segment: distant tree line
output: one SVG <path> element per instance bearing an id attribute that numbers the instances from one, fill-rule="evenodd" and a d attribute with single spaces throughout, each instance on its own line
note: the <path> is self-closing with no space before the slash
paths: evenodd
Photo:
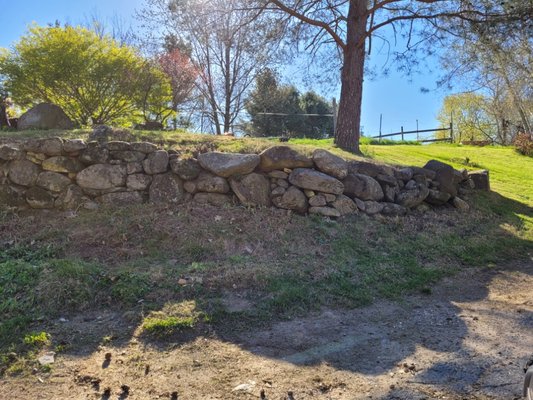
<path id="1" fill-rule="evenodd" d="M 268 136 L 276 136 L 322 138 L 333 135 L 333 109 L 331 104 L 322 97 L 311 91 L 301 94 L 295 86 L 280 84 L 277 76 L 273 70 L 268 68 L 257 76 L 255 86 L 251 92 L 245 104 L 245 108 L 250 116 L 250 122 L 245 125 L 245 132 L 253 136 L 263 137 Z"/>

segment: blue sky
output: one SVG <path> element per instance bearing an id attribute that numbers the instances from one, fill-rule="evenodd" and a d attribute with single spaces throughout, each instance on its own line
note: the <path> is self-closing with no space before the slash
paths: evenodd
<path id="1" fill-rule="evenodd" d="M 420 93 L 420 87 L 426 87 L 431 88 L 435 86 L 436 74 L 416 75 L 409 78 L 412 82 L 399 74 L 393 72 L 387 78 L 381 77 L 372 80 L 366 79 L 364 89 L 362 124 L 366 135 L 378 134 L 380 114 L 383 114 L 383 134 L 398 131 L 402 125 L 407 130 L 416 129 L 416 122 L 418 119 L 420 129 L 437 127 L 436 116 L 440 108 L 445 93 L 441 92 Z M 0 16 L 0 47 L 8 47 L 24 33 L 29 25 L 35 22 L 41 25 L 52 23 L 57 20 L 74 24 L 82 22 L 95 13 L 104 19 L 118 16 L 121 20 L 135 22 L 133 18 L 136 9 L 142 8 L 144 0 L 22 0 L 18 2 L 5 0 L 0 0 L 2 4 Z"/>

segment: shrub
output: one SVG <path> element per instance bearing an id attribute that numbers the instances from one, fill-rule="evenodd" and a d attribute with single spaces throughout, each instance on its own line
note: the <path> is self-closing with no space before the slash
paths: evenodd
<path id="1" fill-rule="evenodd" d="M 533 134 L 524 132 L 518 134 L 515 139 L 514 144 L 518 152 L 524 155 L 529 156 L 533 156 Z"/>

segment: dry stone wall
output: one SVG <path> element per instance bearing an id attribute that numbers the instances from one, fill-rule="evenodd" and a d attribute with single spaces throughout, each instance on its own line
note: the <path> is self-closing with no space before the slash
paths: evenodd
<path id="1" fill-rule="evenodd" d="M 362 212 L 369 214 L 402 215 L 415 208 L 449 205 L 466 211 L 470 206 L 459 196 L 475 188 L 489 190 L 488 171 L 467 173 L 435 160 L 429 161 L 423 168 L 417 167 L 398 168 L 361 161 L 347 161 L 322 149 L 316 150 L 310 158 L 287 146 L 275 146 L 259 154 L 242 154 L 211 152 L 200 154 L 195 158 L 183 158 L 177 152 L 162 150 L 152 143 L 114 141 L 103 143 L 54 138 L 30 140 L 16 146 L 5 145 L 0 148 L 0 205 L 46 209 L 72 210 L 81 208 L 92 209 L 107 205 L 117 206 L 143 203 L 176 204 L 190 201 L 217 206 L 237 204 L 253 207 L 275 207 L 294 211 L 301 214 L 316 214 L 333 217 Z"/>

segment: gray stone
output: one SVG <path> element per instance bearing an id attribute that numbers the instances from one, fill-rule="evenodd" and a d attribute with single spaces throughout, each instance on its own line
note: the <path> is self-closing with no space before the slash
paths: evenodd
<path id="1" fill-rule="evenodd" d="M 427 203 L 438 206 L 446 204 L 451 198 L 451 196 L 449 193 L 443 192 L 436 190 L 430 189 L 427 197 L 425 200 Z"/>
<path id="2" fill-rule="evenodd" d="M 276 170 L 268 172 L 268 175 L 270 178 L 281 179 L 285 180 L 288 179 L 288 174 L 283 171 Z"/>
<path id="3" fill-rule="evenodd" d="M 170 164 L 171 170 L 183 180 L 193 180 L 197 178 L 200 174 L 202 170 L 197 160 L 193 158 L 174 158 L 170 160 Z"/>
<path id="4" fill-rule="evenodd" d="M 279 208 L 292 210 L 302 214 L 304 214 L 307 212 L 308 202 L 307 198 L 303 192 L 297 188 L 292 185 L 282 196 L 273 198 L 272 200 L 275 206 Z"/>
<path id="5" fill-rule="evenodd" d="M 278 179 L 276 182 L 277 185 L 286 189 L 290 186 L 288 181 L 284 179 Z"/>
<path id="6" fill-rule="evenodd" d="M 105 205 L 116 206 L 125 206 L 137 204 L 141 204 L 145 201 L 141 192 L 135 191 L 130 191 L 128 192 L 118 192 L 105 194 L 95 199 L 100 203 Z"/>
<path id="7" fill-rule="evenodd" d="M 184 201 L 185 197 L 185 193 L 183 189 L 183 183 L 179 177 L 172 173 L 167 173 L 160 175 L 155 175 L 149 190 L 149 198 L 151 203 L 161 204 L 168 203 L 180 203 Z"/>
<path id="8" fill-rule="evenodd" d="M 289 169 L 300 168 L 309 168 L 313 166 L 313 161 L 309 158 L 299 153 L 287 146 L 275 146 L 263 151 L 260 155 L 260 161 L 259 168 L 263 171 L 269 171 Z"/>
<path id="9" fill-rule="evenodd" d="M 326 193 L 338 194 L 342 194 L 344 190 L 344 186 L 342 182 L 337 179 L 323 173 L 311 169 L 303 168 L 296 168 L 289 176 L 289 181 L 290 183 L 303 189 L 318 191 Z"/>
<path id="10" fill-rule="evenodd" d="M 407 208 L 411 208 L 415 207 L 424 202 L 429 194 L 429 190 L 426 186 L 421 184 L 417 184 L 416 188 L 410 189 L 403 189 L 396 197 L 396 203 L 402 206 Z"/>
<path id="11" fill-rule="evenodd" d="M 348 174 L 360 174 L 372 177 L 374 178 L 381 174 L 381 175 L 385 175 L 394 176 L 394 169 L 389 166 L 372 163 L 363 161 L 352 161 L 348 163 Z"/>
<path id="12" fill-rule="evenodd" d="M 130 151 L 131 147 L 130 143 L 122 141 L 109 141 L 106 145 L 106 146 L 110 152 L 117 151 Z"/>
<path id="13" fill-rule="evenodd" d="M 141 153 L 149 154 L 154 152 L 157 151 L 158 147 L 154 144 L 146 142 L 135 142 L 131 143 L 131 149 L 134 151 L 143 152 Z"/>
<path id="14" fill-rule="evenodd" d="M 162 150 L 157 151 L 152 153 L 148 155 L 147 159 L 143 161 L 143 167 L 146 174 L 152 175 L 164 173 L 167 171 L 169 162 L 169 155 L 166 151 Z"/>
<path id="15" fill-rule="evenodd" d="M 235 176 L 229 179 L 230 187 L 243 205 L 256 207 L 261 206 L 268 207 L 271 205 L 270 194 L 270 186 L 268 178 L 260 174 L 254 173 L 242 176 Z"/>
<path id="16" fill-rule="evenodd" d="M 42 188 L 52 192 L 61 192 L 65 190 L 72 183 L 70 179 L 66 176 L 55 172 L 46 171 L 39 174 L 38 179 L 37 177 L 36 185 Z"/>
<path id="17" fill-rule="evenodd" d="M 230 187 L 226 179 L 221 177 L 210 174 L 206 172 L 202 172 L 195 182 L 196 184 L 196 190 L 202 192 L 216 193 L 220 193 L 224 194 L 230 192 Z"/>
<path id="18" fill-rule="evenodd" d="M 41 171 L 39 167 L 33 163 L 27 160 L 16 160 L 10 162 L 9 166 L 8 175 L 9 179 L 14 183 L 18 185 L 25 186 L 33 186 L 35 183 L 39 174 Z"/>
<path id="19" fill-rule="evenodd" d="M 128 163 L 135 162 L 140 162 L 144 160 L 146 156 L 147 155 L 141 152 L 133 151 L 125 150 L 127 151 L 111 151 L 110 154 L 110 158 L 114 160 L 118 160 L 123 161 Z"/>
<path id="20" fill-rule="evenodd" d="M 133 174 L 140 173 L 144 171 L 143 167 L 141 162 L 131 162 L 126 164 L 126 168 L 127 172 L 128 175 Z"/>
<path id="21" fill-rule="evenodd" d="M 394 175 L 396 179 L 401 180 L 405 182 L 407 182 L 412 179 L 413 175 L 413 169 L 408 167 L 406 168 L 399 169 L 394 171 Z"/>
<path id="22" fill-rule="evenodd" d="M 383 208 L 384 209 L 380 212 L 384 215 L 389 216 L 402 216 L 407 214 L 408 210 L 407 208 L 397 204 L 391 203 L 386 203 Z"/>
<path id="23" fill-rule="evenodd" d="M 329 207 L 310 207 L 309 209 L 309 213 L 312 214 L 321 215 L 326 217 L 337 218 L 341 216 L 341 214 L 337 209 Z"/>
<path id="24" fill-rule="evenodd" d="M 343 180 L 344 188 L 344 194 L 352 198 L 358 198 L 364 201 L 381 201 L 384 197 L 383 190 L 378 182 L 370 176 L 359 174 L 350 174 Z"/>
<path id="25" fill-rule="evenodd" d="M 469 172 L 468 175 L 469 179 L 471 179 L 474 183 L 474 185 L 475 189 L 479 190 L 490 191 L 490 180 L 489 171 L 485 170 L 481 170 L 483 171 L 477 171 Z"/>
<path id="26" fill-rule="evenodd" d="M 73 123 L 59 106 L 48 103 L 42 103 L 30 109 L 19 118 L 17 125 L 17 129 L 21 130 L 34 129 L 73 129 L 74 125 Z"/>
<path id="27" fill-rule="evenodd" d="M 348 164 L 345 160 L 340 157 L 333 154 L 325 150 L 319 149 L 314 151 L 312 158 L 316 166 L 320 171 L 324 173 L 332 176 L 340 180 L 344 179 L 348 173 Z"/>
<path id="28" fill-rule="evenodd" d="M 143 174 L 132 174 L 127 176 L 127 178 L 126 185 L 128 189 L 138 191 L 142 191 L 147 189 L 150 185 L 152 181 L 152 176 L 147 175 Z"/>
<path id="29" fill-rule="evenodd" d="M 81 152 L 79 159 L 82 163 L 87 164 L 97 164 L 106 163 L 109 158 L 109 151 L 107 148 L 103 147 L 96 142 L 92 142 L 88 144 L 86 149 Z"/>
<path id="30" fill-rule="evenodd" d="M 241 154 L 231 153 L 209 152 L 198 155 L 198 162 L 204 169 L 218 176 L 226 178 L 235 175 L 243 175 L 251 173 L 259 164 L 260 160 L 259 156 L 255 154 Z"/>
<path id="31" fill-rule="evenodd" d="M 87 145 L 83 140 L 79 139 L 68 139 L 63 142 L 63 151 L 67 153 L 75 153 L 86 149 Z"/>
<path id="32" fill-rule="evenodd" d="M 395 186 L 383 185 L 382 183 L 382 187 L 384 195 L 384 201 L 392 203 L 394 203 L 397 195 L 400 191 L 399 186 Z"/>
<path id="33" fill-rule="evenodd" d="M 84 194 L 82 190 L 79 186 L 75 185 L 70 185 L 58 197 L 55 202 L 55 207 L 64 210 L 73 210 L 78 208 L 84 204 L 85 202 L 89 200 Z"/>
<path id="34" fill-rule="evenodd" d="M 54 156 L 61 155 L 63 150 L 63 140 L 60 138 L 51 138 L 47 139 L 34 139 L 26 141 L 23 146 L 23 149 L 28 152 L 38 153 L 42 153 L 48 156 Z"/>
<path id="35" fill-rule="evenodd" d="M 6 184 L 0 184 L 0 205 L 8 206 L 13 207 L 23 207 L 27 206 L 25 195 L 27 189 L 23 187 Z"/>
<path id="36" fill-rule="evenodd" d="M 354 201 L 348 197 L 344 195 L 338 195 L 336 200 L 330 204 L 331 206 L 340 212 L 341 215 L 345 215 L 354 214 L 358 213 L 358 207 Z"/>
<path id="37" fill-rule="evenodd" d="M 465 201 L 458 197 L 455 197 L 452 202 L 453 206 L 457 209 L 463 212 L 466 212 L 470 210 L 470 208 L 469 204 Z"/>
<path id="38" fill-rule="evenodd" d="M 47 159 L 47 157 L 45 154 L 41 153 L 26 152 L 26 159 L 38 165 L 41 165 L 43 161 Z"/>
<path id="39" fill-rule="evenodd" d="M 421 175 L 428 179 L 432 180 L 434 179 L 436 175 L 435 171 L 413 166 L 410 166 L 412 167 L 408 167 L 413 171 L 413 177 L 416 175 Z"/>
<path id="40" fill-rule="evenodd" d="M 119 166 L 103 164 L 95 164 L 79 172 L 76 177 L 77 184 L 84 189 L 104 190 L 119 187 L 125 186 L 127 173 L 125 166 Z"/>
<path id="41" fill-rule="evenodd" d="M 7 145 L 2 145 L 4 146 L 0 146 L 0 160 L 10 161 L 19 159 L 23 157 L 23 152 L 20 150 L 14 147 Z"/>
<path id="42" fill-rule="evenodd" d="M 440 191 L 450 194 L 453 197 L 457 195 L 457 186 L 458 182 L 456 182 L 455 177 L 455 172 L 454 168 L 449 165 L 439 161 L 435 160 L 430 160 L 423 168 L 434 171 L 436 175 L 432 180 L 438 181 L 440 185 L 439 187 Z"/>
<path id="43" fill-rule="evenodd" d="M 49 171 L 61 173 L 76 173 L 84 169 L 84 165 L 77 159 L 64 156 L 55 156 L 57 157 L 52 157 L 45 160 L 41 164 L 43 169 Z"/>
<path id="44" fill-rule="evenodd" d="M 373 201 L 366 201 L 365 203 L 364 212 L 369 215 L 373 215 L 378 214 L 382 212 L 385 206 L 384 204 L 379 202 Z"/>
<path id="45" fill-rule="evenodd" d="M 271 196 L 274 197 L 283 195 L 286 191 L 288 189 L 286 189 L 282 187 L 277 187 L 273 189 L 271 193 Z"/>
<path id="46" fill-rule="evenodd" d="M 54 198 L 51 193 L 39 187 L 32 187 L 26 191 L 26 200 L 31 208 L 40 209 L 50 209 L 54 207 Z"/>
<path id="47" fill-rule="evenodd" d="M 366 206 L 365 202 L 357 198 L 354 198 L 354 203 L 357 205 L 358 209 L 364 212 L 366 210 Z"/>
<path id="48" fill-rule="evenodd" d="M 234 203 L 232 196 L 224 194 L 216 193 L 197 193 L 194 197 L 194 201 L 200 204 L 208 204 L 219 207 L 233 205 Z"/>
<path id="49" fill-rule="evenodd" d="M 325 207 L 327 204 L 327 202 L 324 196 L 322 195 L 316 195 L 310 198 L 309 199 L 309 205 L 312 207 Z"/>

